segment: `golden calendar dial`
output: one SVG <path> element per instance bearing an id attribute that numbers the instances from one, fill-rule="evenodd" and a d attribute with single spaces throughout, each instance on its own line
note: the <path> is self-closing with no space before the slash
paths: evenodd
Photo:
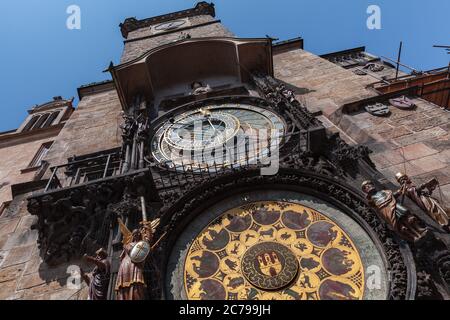
<path id="1" fill-rule="evenodd" d="M 296 203 L 273 201 L 260 201 L 229 210 L 204 229 L 194 240 L 188 251 L 184 265 L 184 284 L 188 299 L 199 300 L 219 299 L 242 300 L 269 300 L 273 299 L 312 300 L 326 299 L 347 300 L 358 300 L 364 297 L 364 267 L 359 253 L 352 240 L 334 221 L 317 211 Z"/>

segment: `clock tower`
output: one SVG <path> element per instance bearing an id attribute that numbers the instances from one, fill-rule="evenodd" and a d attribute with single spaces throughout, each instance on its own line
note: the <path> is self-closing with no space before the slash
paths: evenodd
<path id="1" fill-rule="evenodd" d="M 120 26 L 124 41 L 125 46 L 121 61 L 123 63 L 134 59 L 148 51 L 159 46 L 180 40 L 186 38 L 215 37 L 233 37 L 234 35 L 223 26 L 220 20 L 216 19 L 214 4 L 204 2 L 200 2 L 193 8 L 189 9 L 141 20 L 134 18 L 127 18 Z"/>
<path id="2" fill-rule="evenodd" d="M 54 110 L 35 108 L 30 121 L 43 126 L 0 135 L 6 147 L 10 138 L 24 139 L 34 133 L 41 138 L 62 129 L 51 145 L 46 142 L 23 173 L 31 172 L 41 165 L 33 181 L 11 187 L 14 199 L 0 218 L 0 228 L 14 235 L 0 238 L 0 274 L 24 274 L 19 280 L 9 279 L 0 291 L 0 297 L 41 298 L 47 291 L 58 296 L 96 294 L 93 298 L 121 299 L 234 300 L 351 300 L 413 299 L 420 294 L 447 297 L 441 289 L 449 275 L 450 255 L 444 242 L 427 234 L 415 218 L 425 214 L 407 198 L 397 206 L 394 191 L 399 187 L 387 181 L 379 153 L 390 155 L 381 137 L 391 133 L 385 130 L 373 136 L 352 122 L 369 115 L 360 112 L 365 105 L 384 102 L 397 94 L 381 95 L 366 89 L 372 77 L 362 77 L 364 72 L 388 72 L 375 63 L 375 58 L 362 52 L 363 48 L 318 57 L 303 50 L 302 38 L 273 43 L 270 37 L 239 38 L 226 29 L 216 17 L 213 3 L 200 2 L 192 8 L 145 19 L 128 18 L 119 26 L 125 42 L 119 64 L 110 64 L 111 80 L 79 87 L 80 102 L 65 126 L 44 128 Z M 77 264 L 86 253 L 86 263 L 105 259 L 101 268 L 95 268 L 92 281 L 79 292 L 56 291 L 55 273 Z M 421 149 L 430 158 L 430 147 L 416 145 L 418 133 L 407 137 L 399 137 L 398 144 L 415 143 L 406 155 Z M 414 111 L 403 110 L 388 121 L 415 118 Z M 354 142 L 367 138 L 379 156 L 371 158 L 369 146 Z M 434 178 L 423 187 L 433 189 L 439 185 Z M 34 113 L 43 113 L 42 117 L 33 122 Z M 426 284 L 428 273 L 433 276 L 433 283 Z M 363 118 L 372 124 L 379 130 L 372 118 Z M 35 238 L 29 235 L 31 220 Z M 392 134 L 404 134 L 405 128 Z"/>

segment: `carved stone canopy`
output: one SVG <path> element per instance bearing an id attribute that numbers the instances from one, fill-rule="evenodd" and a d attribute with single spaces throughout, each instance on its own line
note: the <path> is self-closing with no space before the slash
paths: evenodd
<path id="1" fill-rule="evenodd" d="M 260 72 L 273 75 L 272 50 L 271 38 L 244 39 L 221 37 L 207 37 L 205 38 L 187 38 L 176 42 L 163 45 L 149 51 L 135 60 L 110 68 L 123 108 L 128 109 L 131 105 L 135 96 L 143 94 L 147 102 L 153 101 L 158 97 L 177 94 L 184 94 L 191 91 L 190 86 L 193 80 L 208 84 L 213 88 L 232 84 L 250 82 L 250 72 Z"/>

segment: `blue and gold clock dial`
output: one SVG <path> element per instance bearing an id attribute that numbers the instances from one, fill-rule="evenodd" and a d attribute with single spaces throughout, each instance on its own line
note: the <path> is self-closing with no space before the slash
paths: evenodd
<path id="1" fill-rule="evenodd" d="M 282 118 L 270 110 L 248 104 L 223 104 L 219 105 L 210 105 L 174 115 L 171 120 L 164 123 L 156 130 L 151 142 L 152 157 L 160 163 L 168 163 L 175 167 L 202 169 L 218 165 L 222 166 L 237 165 L 257 159 L 261 160 L 271 155 L 271 151 L 279 147 L 285 131 L 285 124 Z"/>

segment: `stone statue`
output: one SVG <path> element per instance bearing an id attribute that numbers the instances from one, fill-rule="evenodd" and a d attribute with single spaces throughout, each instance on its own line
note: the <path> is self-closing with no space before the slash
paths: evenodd
<path id="1" fill-rule="evenodd" d="M 120 126 L 121 131 L 122 129 L 122 137 L 124 141 L 130 141 L 133 139 L 135 123 L 135 119 L 131 116 L 128 115 L 123 112 L 121 112 L 124 121 Z"/>
<path id="2" fill-rule="evenodd" d="M 145 259 L 149 252 L 145 255 L 144 259 L 140 262 L 133 261 L 132 256 L 133 250 L 143 243 L 151 244 L 153 239 L 154 230 L 159 222 L 159 220 L 150 222 L 145 221 L 141 223 L 141 227 L 131 232 L 127 228 L 119 218 L 119 223 L 120 229 L 123 235 L 123 251 L 120 257 L 121 261 L 117 277 L 115 289 L 117 300 L 144 300 L 146 297 L 146 284 L 144 278 L 144 271 Z"/>
<path id="3" fill-rule="evenodd" d="M 106 251 L 102 248 L 96 252 L 96 256 L 92 257 L 85 254 L 82 259 L 87 262 L 96 265 L 91 276 L 86 275 L 82 269 L 80 269 L 82 278 L 89 286 L 89 291 L 88 300 L 107 300 L 107 296 L 110 279 L 110 264 L 108 260 L 108 255 Z"/>
<path id="4" fill-rule="evenodd" d="M 415 242 L 423 238 L 427 232 L 427 229 L 420 226 L 419 221 L 415 216 L 411 214 L 409 210 L 401 204 L 397 202 L 397 197 L 401 194 L 397 193 L 394 193 L 390 190 L 377 190 L 373 182 L 371 181 L 365 181 L 362 185 L 362 189 L 365 194 L 370 205 L 377 210 L 379 215 L 398 235 L 411 242 Z"/>
<path id="5" fill-rule="evenodd" d="M 417 187 L 405 173 L 397 173 L 396 178 L 402 188 L 398 192 L 409 198 L 414 202 L 436 222 L 444 228 L 448 233 L 450 230 L 449 220 L 450 218 L 450 208 L 445 207 L 436 199 L 431 196 L 433 192 L 440 183 L 435 179 L 433 179 L 428 182 Z"/>
<path id="6" fill-rule="evenodd" d="M 190 85 L 192 90 L 191 94 L 194 95 L 199 95 L 207 93 L 213 90 L 211 88 L 209 85 L 204 85 L 200 82 L 196 81 Z"/>

